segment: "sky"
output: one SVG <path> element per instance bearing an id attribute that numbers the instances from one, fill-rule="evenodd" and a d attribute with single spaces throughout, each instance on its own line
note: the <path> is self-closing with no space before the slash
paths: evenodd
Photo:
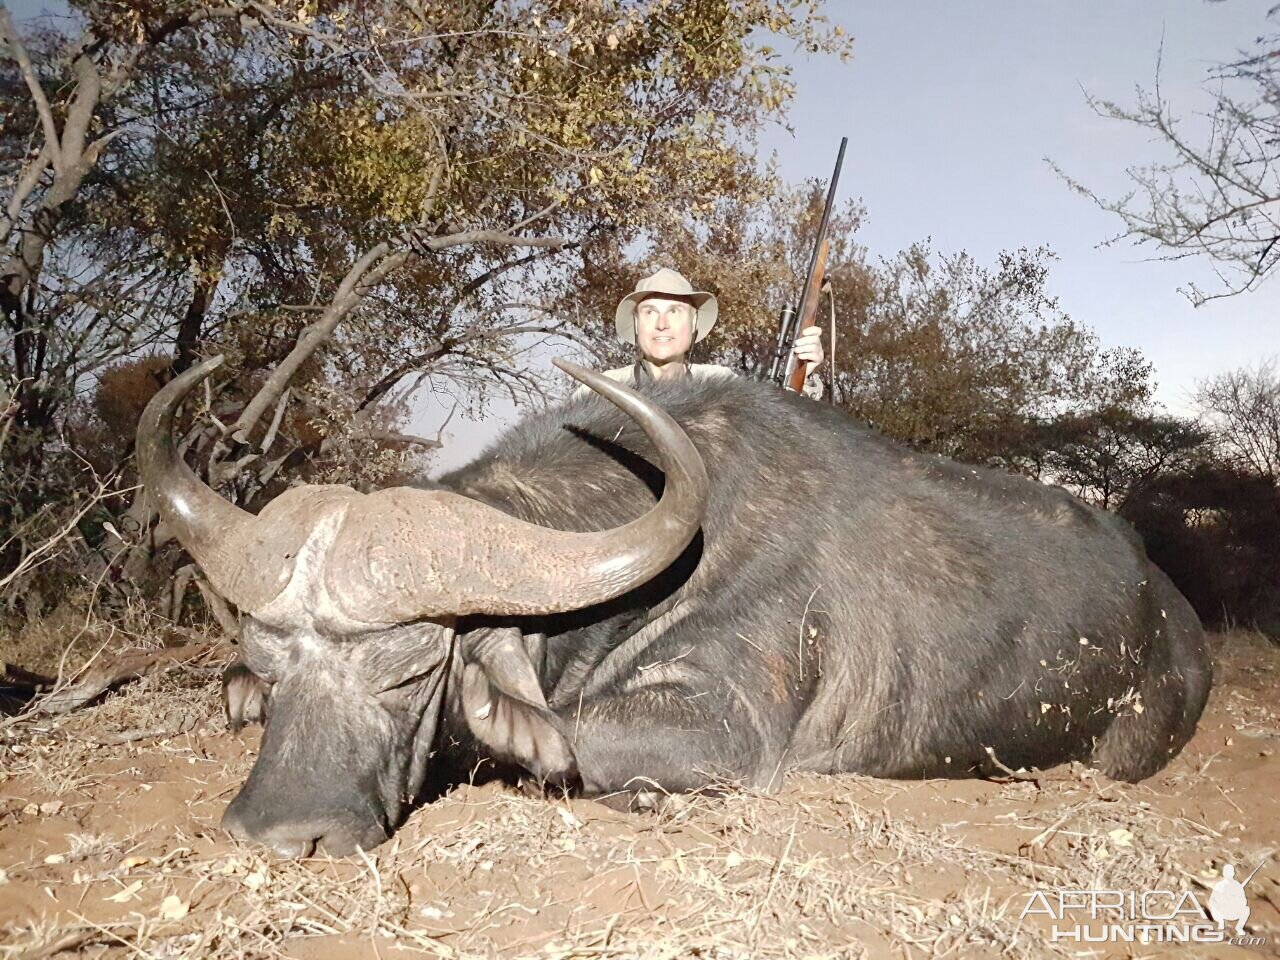
<path id="1" fill-rule="evenodd" d="M 1095 115 L 1085 94 L 1132 104 L 1136 86 L 1152 87 L 1162 43 L 1161 88 L 1178 114 L 1191 115 L 1212 103 L 1202 84 L 1213 63 L 1230 59 L 1266 29 L 1265 13 L 1275 0 L 1193 0 L 1051 3 L 1016 1 L 857 3 L 841 0 L 829 7 L 834 20 L 856 38 L 850 63 L 804 56 L 794 60 L 798 96 L 791 114 L 792 134 L 778 132 L 765 139 L 790 177 L 828 176 L 840 134 L 851 137 L 841 187 L 864 200 L 870 218 L 860 237 L 873 253 L 887 255 L 928 236 L 939 251 L 966 250 L 989 264 L 1002 249 L 1046 245 L 1059 257 L 1050 274 L 1050 286 L 1068 315 L 1095 330 L 1105 346 L 1136 346 L 1155 364 L 1162 402 L 1183 411 L 1196 380 L 1280 351 L 1280 285 L 1274 278 L 1256 292 L 1194 308 L 1178 289 L 1192 279 L 1211 289 L 1215 281 L 1206 262 L 1145 262 L 1153 253 L 1126 243 L 1100 249 L 1099 244 L 1119 231 L 1119 220 L 1067 188 L 1047 160 L 1105 197 L 1126 193 L 1125 167 L 1159 158 L 1159 148 L 1143 130 Z"/>
<path id="2" fill-rule="evenodd" d="M 765 152 L 776 151 L 785 177 L 829 177 L 841 134 L 850 137 L 839 196 L 861 198 L 870 216 L 859 237 L 874 255 L 887 256 L 928 237 L 939 252 L 967 251 L 990 265 L 1001 250 L 1046 245 L 1059 257 L 1050 273 L 1050 291 L 1073 319 L 1095 330 L 1104 347 L 1138 347 L 1155 366 L 1159 400 L 1173 412 L 1187 413 L 1196 381 L 1280 352 L 1280 281 L 1273 279 L 1257 291 L 1194 308 L 1178 290 L 1191 280 L 1210 288 L 1215 280 L 1207 263 L 1150 261 L 1151 253 L 1126 244 L 1100 246 L 1119 231 L 1119 221 L 1067 187 L 1048 160 L 1107 198 L 1126 193 L 1125 167 L 1158 158 L 1157 147 L 1143 131 L 1095 115 L 1085 94 L 1131 104 L 1138 86 L 1151 87 L 1162 45 L 1161 88 L 1177 110 L 1190 114 L 1207 108 L 1203 82 L 1212 64 L 1230 59 L 1266 28 L 1265 12 L 1276 0 L 1168 0 L 1092 0 L 1062 4 L 1019 0 L 907 0 L 866 3 L 835 0 L 827 13 L 855 39 L 851 61 L 790 53 L 798 95 L 790 112 L 790 131 L 772 130 L 760 142 Z M 491 405 L 481 422 L 454 417 L 436 471 L 466 463 L 519 414 L 506 403 Z M 433 433 L 445 410 L 423 409 L 421 428 Z"/>
<path id="3" fill-rule="evenodd" d="M 1118 197 L 1126 191 L 1125 167 L 1158 158 L 1158 147 L 1144 131 L 1094 115 L 1085 94 L 1132 104 L 1137 86 L 1151 87 L 1162 45 L 1161 85 L 1176 112 L 1189 116 L 1211 103 L 1202 85 L 1212 64 L 1230 59 L 1267 28 L 1266 11 L 1276 0 L 1079 0 L 1070 4 L 1013 0 L 883 0 L 873 3 L 830 0 L 827 14 L 854 38 L 854 56 L 847 62 L 785 50 L 797 87 L 788 130 L 770 130 L 760 141 L 765 154 L 776 151 L 785 177 L 829 177 L 840 135 L 851 138 L 841 182 L 841 198 L 860 197 L 870 215 L 859 237 L 872 254 L 887 256 L 928 237 L 939 252 L 966 250 L 983 263 L 992 264 L 1000 250 L 1046 245 L 1059 257 L 1050 274 L 1050 289 L 1070 317 L 1096 331 L 1104 347 L 1137 346 L 1155 366 L 1160 400 L 1173 412 L 1187 412 L 1195 381 L 1280 352 L 1280 282 L 1274 278 L 1257 291 L 1194 308 L 1178 290 L 1190 280 L 1211 288 L 1214 281 L 1207 262 L 1150 262 L 1151 253 L 1126 243 L 1100 246 L 1120 229 L 1118 220 L 1069 189 L 1050 167 L 1049 159 L 1103 196 Z M 521 413 L 499 400 L 477 421 L 458 414 L 449 422 L 435 472 L 467 462 Z M 427 398 L 419 404 L 414 430 L 433 435 L 449 410 Z M 50 5 L 39 0 L 17 0 L 8 4 L 20 19 Z M 617 294 L 623 296 L 636 278 L 624 278 Z"/>

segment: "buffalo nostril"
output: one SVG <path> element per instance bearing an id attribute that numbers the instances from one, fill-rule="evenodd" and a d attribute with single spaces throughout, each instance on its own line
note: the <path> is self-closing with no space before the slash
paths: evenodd
<path id="1" fill-rule="evenodd" d="M 253 830 L 242 817 L 240 809 L 234 801 L 224 813 L 221 824 L 223 829 L 235 839 L 242 842 L 259 843 L 267 847 L 279 857 L 297 859 L 311 856 L 323 831 L 310 829 L 304 824 L 294 825 L 260 826 Z"/>
<path id="2" fill-rule="evenodd" d="M 308 816 L 287 815 L 282 811 L 272 808 L 264 810 L 257 804 L 246 802 L 243 793 L 230 803 L 222 816 L 222 827 L 236 840 L 263 845 L 279 857 L 297 859 L 311 857 L 318 849 L 330 856 L 343 857 L 355 853 L 356 849 L 372 850 L 387 839 L 389 831 L 382 819 L 369 816 L 373 811 L 362 811 L 363 816 L 351 810 L 329 811 Z"/>
<path id="3" fill-rule="evenodd" d="M 241 841 L 247 841 L 251 839 L 249 832 L 232 806 L 225 811 L 221 821 L 222 828 L 235 839 Z"/>
<path id="4" fill-rule="evenodd" d="M 329 856 L 344 857 L 355 854 L 357 850 L 371 851 L 387 840 L 388 832 L 379 826 L 375 825 L 361 830 L 338 829 L 327 832 L 318 841 L 318 849 Z"/>
<path id="5" fill-rule="evenodd" d="M 282 858 L 293 859 L 300 859 L 310 857 L 315 852 L 316 840 L 299 837 L 287 838 L 270 839 L 265 842 L 275 855 Z"/>

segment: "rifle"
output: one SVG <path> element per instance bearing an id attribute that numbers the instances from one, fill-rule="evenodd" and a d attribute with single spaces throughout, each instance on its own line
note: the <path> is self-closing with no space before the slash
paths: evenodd
<path id="1" fill-rule="evenodd" d="M 799 331 L 816 324 L 821 289 L 823 284 L 829 247 L 827 233 L 848 138 L 842 137 L 816 238 L 815 245 L 802 292 L 799 309 L 794 311 L 789 305 L 783 307 L 779 321 L 779 333 L 769 378 L 795 392 L 800 392 L 804 384 L 804 363 L 797 363 L 793 351 L 795 341 Z"/>
<path id="2" fill-rule="evenodd" d="M 1270 853 L 1264 857 L 1249 875 L 1248 875 L 1240 886 L 1245 887 L 1252 881 L 1254 877 L 1261 868 L 1270 858 Z"/>

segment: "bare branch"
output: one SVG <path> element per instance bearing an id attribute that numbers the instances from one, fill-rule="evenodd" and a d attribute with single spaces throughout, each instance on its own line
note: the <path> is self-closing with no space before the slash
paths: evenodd
<path id="1" fill-rule="evenodd" d="M 265 455 L 273 444 L 284 414 L 289 396 L 289 390 L 287 387 L 282 394 L 276 406 L 272 421 L 260 447 L 261 453 Z"/>
<path id="2" fill-rule="evenodd" d="M 76 532 L 79 522 L 99 503 L 106 499 L 140 488 L 134 487 L 119 491 L 110 487 L 113 476 L 99 481 L 96 491 L 85 499 L 79 508 L 72 513 L 53 534 L 47 537 L 34 549 L 29 551 L 13 569 L 0 578 L 0 589 L 4 589 L 37 566 L 47 561 L 55 550 Z"/>
<path id="3" fill-rule="evenodd" d="M 439 439 L 430 439 L 397 431 L 381 429 L 367 431 L 366 436 L 370 439 L 382 442 L 396 444 L 402 444 L 421 447 L 425 449 L 434 449 L 440 447 L 441 443 Z"/>
<path id="4" fill-rule="evenodd" d="M 416 252 L 421 250 L 438 251 L 452 247 L 474 243 L 484 243 L 507 246 L 561 249 L 569 245 L 571 241 L 560 237 L 525 237 L 517 236 L 508 231 L 478 229 L 455 233 L 447 236 L 424 238 L 416 231 L 410 231 L 406 238 L 406 244 Z"/>
<path id="5" fill-rule="evenodd" d="M 36 154 L 25 163 L 6 209 L 6 214 L 0 221 L 0 245 L 8 240 L 13 228 L 20 220 L 22 210 L 31 194 L 39 183 L 45 171 L 52 163 L 52 153 L 46 142 Z"/>
<path id="6" fill-rule="evenodd" d="M 1133 189 L 1120 199 L 1106 199 L 1053 167 L 1069 186 L 1121 220 L 1124 232 L 1107 243 L 1126 238 L 1159 251 L 1153 259 L 1178 260 L 1194 257 L 1207 259 L 1222 289 L 1208 294 L 1189 282 L 1184 292 L 1197 307 L 1211 300 L 1256 289 L 1280 264 L 1280 129 L 1274 107 L 1280 92 L 1280 36 L 1259 37 L 1260 54 L 1211 69 L 1209 76 L 1213 109 L 1193 122 L 1197 137 L 1186 134 L 1185 117 L 1179 118 L 1161 90 L 1159 66 L 1152 91 L 1140 91 L 1132 108 L 1086 95 L 1087 102 L 1098 115 L 1149 130 L 1170 157 L 1125 170 Z"/>
<path id="7" fill-rule="evenodd" d="M 292 351 L 276 368 L 231 428 L 230 437 L 238 443 L 247 444 L 249 434 L 268 408 L 275 402 L 301 366 L 328 340 L 339 323 L 386 277 L 405 263 L 410 255 L 408 250 L 393 251 L 389 244 L 383 243 L 366 252 L 347 272 L 340 284 L 337 293 L 318 321 L 304 329 Z M 560 237 L 521 237 L 505 231 L 479 229 L 459 232 L 444 236 L 424 238 L 412 230 L 407 240 L 417 249 L 436 251 L 473 243 L 550 248 L 562 248 L 570 242 Z"/>
<path id="8" fill-rule="evenodd" d="M 7 47 L 18 66 L 39 115 L 45 138 L 45 147 L 55 168 L 60 168 L 62 161 L 59 135 L 51 107 L 25 47 L 20 38 L 7 8 L 0 4 L 0 39 Z"/>
<path id="9" fill-rule="evenodd" d="M 390 244 L 382 243 L 367 251 L 346 273 L 334 298 L 318 320 L 304 329 L 290 353 L 275 369 L 230 429 L 230 436 L 238 443 L 247 445 L 249 434 L 267 410 L 275 404 L 299 368 L 327 341 L 338 324 L 363 298 L 374 287 L 390 273 L 405 263 L 409 256 L 408 252 L 391 252 Z"/>
<path id="10" fill-rule="evenodd" d="M 35 706 L 37 713 L 48 715 L 65 714 L 87 705 L 108 690 L 123 683 L 152 673 L 172 671 L 218 654 L 218 645 L 191 645 L 155 651 L 135 651 L 90 666 L 74 684 L 61 689 L 55 689 Z"/>
<path id="11" fill-rule="evenodd" d="M 198 577 L 195 582 L 198 590 L 226 636 L 233 639 L 238 639 L 240 635 L 240 625 L 239 620 L 222 597 L 216 593 L 203 577 Z"/>

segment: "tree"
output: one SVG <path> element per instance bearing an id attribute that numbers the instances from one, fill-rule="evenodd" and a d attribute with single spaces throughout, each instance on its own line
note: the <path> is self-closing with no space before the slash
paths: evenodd
<path id="1" fill-rule="evenodd" d="M 590 345 L 600 335 L 546 309 L 555 296 L 576 283 L 592 246 L 615 244 L 674 207 L 694 211 L 725 186 L 727 172 L 747 171 L 753 132 L 783 115 L 792 85 L 761 34 L 765 29 L 819 51 L 844 52 L 848 43 L 817 14 L 817 3 L 765 0 L 646 0 L 640 3 L 345 2 L 121 4 L 83 0 L 81 36 L 20 35 L 6 15 L 7 90 L 26 90 L 27 103 L 4 133 L 33 147 L 5 151 L 2 172 L 9 184 L 5 317 L 14 336 L 0 344 L 8 442 L 0 519 L 9 530 L 32 504 L 58 500 L 38 478 L 59 474 L 40 465 L 93 427 L 92 406 L 76 401 L 90 383 L 119 366 L 156 353 L 170 360 L 165 376 L 203 354 L 223 351 L 229 360 L 187 436 L 196 461 L 235 500 L 251 507 L 287 476 L 394 426 L 408 394 L 424 383 L 477 399 L 494 387 L 536 397 L 543 383 L 519 358 L 535 339 L 562 334 Z M 164 537 L 140 499 L 115 524 L 151 552 Z"/>
<path id="2" fill-rule="evenodd" d="M 1122 510 L 1130 497 L 1155 480 L 1169 474 L 1186 471 L 1207 459 L 1209 434 L 1195 422 L 1150 411 L 1116 406 L 1106 406 L 1092 410 L 1067 412 L 1056 417 L 1031 424 L 1023 439 L 1024 448 L 1014 460 L 1034 463 L 1037 477 L 1061 485 L 1082 499 L 1107 510 Z"/>
<path id="3" fill-rule="evenodd" d="M 1280 487 L 1258 475 L 1206 462 L 1187 470 L 1170 472 L 1154 479 L 1130 496 L 1121 512 L 1141 534 L 1151 559 L 1171 577 L 1205 623 L 1225 626 L 1248 625 L 1280 638 L 1280 543 Z"/>
<path id="4" fill-rule="evenodd" d="M 1273 357 L 1252 367 L 1246 367 L 1206 379 L 1198 384 L 1195 398 L 1204 420 L 1214 434 L 1218 457 L 1235 470 L 1280 483 L 1280 372 Z"/>
<path id="5" fill-rule="evenodd" d="M 993 269 L 985 267 L 965 253 L 940 257 L 920 243 L 877 266 L 836 270 L 832 277 L 841 328 L 841 354 L 838 393 L 841 404 L 883 432 L 925 450 L 969 461 L 1025 469 L 1015 458 L 1027 423 L 1103 406 L 1127 409 L 1145 402 L 1151 391 L 1150 366 L 1135 350 L 1102 350 L 1093 334 L 1067 317 L 1047 290 L 1051 255 L 1045 250 L 1020 250 L 1002 253 Z"/>
<path id="6" fill-rule="evenodd" d="M 1119 200 L 1106 199 L 1058 170 L 1072 187 L 1121 219 L 1124 236 L 1157 250 L 1159 259 L 1208 258 L 1221 284 L 1217 292 L 1207 292 L 1189 283 L 1186 293 L 1194 304 L 1255 289 L 1280 265 L 1280 32 L 1274 31 L 1257 38 L 1250 53 L 1211 68 L 1205 88 L 1213 107 L 1200 118 L 1203 129 L 1191 130 L 1162 93 L 1158 74 L 1153 90 L 1139 92 L 1136 105 L 1129 106 L 1093 97 L 1088 101 L 1100 115 L 1148 130 L 1165 150 L 1168 158 L 1126 169 L 1133 188 Z M 1273 26 L 1280 15 L 1280 7 L 1272 7 L 1267 15 Z"/>

